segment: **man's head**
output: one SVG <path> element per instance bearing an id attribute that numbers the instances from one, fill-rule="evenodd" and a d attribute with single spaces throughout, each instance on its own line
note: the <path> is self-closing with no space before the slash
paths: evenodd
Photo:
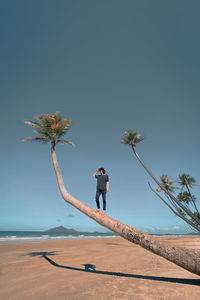
<path id="1" fill-rule="evenodd" d="M 99 168 L 99 171 L 102 175 L 106 173 L 105 169 L 103 168 Z"/>

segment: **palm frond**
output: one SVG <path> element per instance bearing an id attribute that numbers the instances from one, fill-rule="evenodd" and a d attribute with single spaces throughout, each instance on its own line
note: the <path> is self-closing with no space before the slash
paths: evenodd
<path id="1" fill-rule="evenodd" d="M 49 141 L 49 139 L 41 137 L 32 137 L 30 138 L 25 139 L 22 141 L 34 141 L 45 142 L 45 143 Z"/>
<path id="2" fill-rule="evenodd" d="M 44 130 L 44 127 L 40 124 L 36 122 L 28 120 L 27 120 L 25 121 L 24 122 L 24 123 L 30 125 L 30 126 L 38 128 Z"/>
<path id="3" fill-rule="evenodd" d="M 193 177 L 188 174 L 182 173 L 184 174 L 179 175 L 179 181 L 180 185 L 185 186 L 192 187 L 190 186 L 194 185 L 196 181 L 194 177 Z"/>
<path id="4" fill-rule="evenodd" d="M 59 122 L 54 125 L 56 125 L 54 129 L 55 135 L 56 133 L 57 138 L 59 138 L 65 134 L 66 134 L 66 132 L 70 129 L 71 125 L 71 121 L 69 119 L 65 119 L 61 121 L 59 121 Z"/>
<path id="5" fill-rule="evenodd" d="M 25 120 L 25 124 L 27 124 L 38 129 L 38 132 L 37 133 L 47 136 L 50 138 L 51 138 L 51 137 L 47 129 L 43 126 L 37 122 L 35 122 L 27 120 L 26 122 Z"/>
<path id="6" fill-rule="evenodd" d="M 185 191 L 183 192 L 182 192 L 178 194 L 178 198 L 179 200 L 188 204 L 192 202 L 195 202 L 196 201 L 196 197 L 195 196 L 190 194 L 189 192 Z"/>
<path id="7" fill-rule="evenodd" d="M 136 146 L 137 143 L 141 142 L 144 138 L 143 136 L 136 131 L 134 132 L 131 130 L 124 132 L 124 136 L 121 139 L 121 143 L 128 144 L 126 145 Z"/>
<path id="8" fill-rule="evenodd" d="M 57 143 L 64 144 L 68 144 L 74 147 L 76 145 L 71 142 L 67 140 L 57 140 L 56 144 Z"/>
<path id="9" fill-rule="evenodd" d="M 54 117 L 52 115 L 46 114 L 42 114 L 40 115 L 35 117 L 41 124 L 42 122 L 43 127 L 49 132 L 51 131 L 51 127 L 54 122 Z"/>
<path id="10" fill-rule="evenodd" d="M 42 137 L 38 137 L 29 139 L 27 140 L 36 141 L 45 141 L 45 143 L 48 139 L 54 146 L 58 143 L 62 144 L 67 143 L 71 145 L 75 145 L 74 144 L 66 140 L 61 140 L 60 138 L 69 130 L 71 125 L 71 121 L 68 119 L 63 119 L 61 113 L 57 112 L 53 115 L 47 114 L 42 114 L 34 118 L 39 122 L 28 121 L 25 121 L 26 124 L 31 125 L 31 126 L 36 128 L 35 133 L 44 136 Z"/>
<path id="11" fill-rule="evenodd" d="M 175 189 L 179 189 L 179 187 L 173 185 L 175 181 L 171 176 L 163 175 L 161 177 L 160 175 L 161 182 L 163 187 L 168 191 L 173 193 Z M 159 188 L 159 192 L 161 189 L 162 188 Z"/>
<path id="12" fill-rule="evenodd" d="M 60 112 L 56 112 L 54 116 L 57 123 L 61 122 L 62 118 L 63 118 L 61 113 Z"/>
<path id="13" fill-rule="evenodd" d="M 50 141 L 51 139 L 51 137 L 49 133 L 45 131 L 41 130 L 35 130 L 33 131 L 37 134 L 40 134 L 49 139 Z"/>

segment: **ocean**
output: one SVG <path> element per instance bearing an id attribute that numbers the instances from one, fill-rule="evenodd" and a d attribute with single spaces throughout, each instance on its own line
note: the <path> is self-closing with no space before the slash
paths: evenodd
<path id="1" fill-rule="evenodd" d="M 117 235 L 111 232 L 102 233 L 96 232 L 91 232 L 93 233 L 87 232 L 66 233 L 51 232 L 41 231 L 0 231 L 0 243 L 15 242 L 42 241 L 51 240 L 80 239 L 91 238 L 89 239 L 96 238 L 117 237 Z"/>
<path id="2" fill-rule="evenodd" d="M 17 242 L 39 241 L 56 240 L 61 240 L 86 239 L 101 238 L 120 237 L 114 233 L 110 232 L 103 233 L 97 232 L 86 232 L 64 233 L 53 232 L 39 231 L 0 231 L 0 243 Z M 196 236 L 199 234 L 190 233 L 192 234 L 151 234 L 154 236 Z"/>

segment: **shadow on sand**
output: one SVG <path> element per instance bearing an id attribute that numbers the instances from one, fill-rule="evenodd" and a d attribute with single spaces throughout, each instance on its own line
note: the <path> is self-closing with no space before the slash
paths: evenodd
<path id="1" fill-rule="evenodd" d="M 192 285 L 200 286 L 200 279 L 192 279 L 178 278 L 166 277 L 150 276 L 144 275 L 132 274 L 117 272 L 102 271 L 98 271 L 94 265 L 90 264 L 83 264 L 84 268 L 79 268 L 67 266 L 60 265 L 55 262 L 47 256 L 53 256 L 57 255 L 55 250 L 50 252 L 32 252 L 25 254 L 33 257 L 36 256 L 40 256 L 40 257 L 45 259 L 46 260 L 52 265 L 56 267 L 71 270 L 83 272 L 89 272 L 95 274 L 109 275 L 112 276 L 123 277 L 141 279 L 152 280 L 165 282 L 178 283 Z"/>
<path id="2" fill-rule="evenodd" d="M 109 242 L 111 243 L 105 243 L 105 245 L 122 245 L 118 243 L 113 243 Z"/>

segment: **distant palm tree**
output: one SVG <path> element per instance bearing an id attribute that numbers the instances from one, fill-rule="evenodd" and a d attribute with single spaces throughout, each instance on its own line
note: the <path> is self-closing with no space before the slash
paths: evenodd
<path id="1" fill-rule="evenodd" d="M 135 149 L 136 145 L 140 142 L 143 141 L 144 137 L 136 131 L 128 130 L 130 131 L 126 131 L 121 139 L 121 143 L 128 145 L 131 147 L 135 155 L 147 172 L 153 179 L 159 187 L 156 191 L 164 191 L 165 195 L 166 195 L 170 202 L 170 204 L 165 201 L 151 186 L 150 184 L 149 184 L 151 188 L 174 213 L 181 218 L 191 226 L 199 232 L 200 232 L 200 219 L 197 214 L 192 213 L 190 209 L 187 207 L 178 199 L 173 195 L 171 190 L 173 189 L 171 180 L 165 175 L 161 178 L 162 183 L 156 178 L 150 170 L 145 164 L 138 154 Z M 187 215 L 192 219 L 189 219 L 185 217 L 185 212 L 187 217 Z M 190 183 L 191 185 L 193 181 L 191 179 Z"/>
<path id="2" fill-rule="evenodd" d="M 188 174 L 182 173 L 184 174 L 179 175 L 179 183 L 181 186 L 185 186 L 188 189 L 192 187 L 194 184 L 195 186 L 196 181 L 193 177 Z M 189 190 L 188 191 L 189 193 Z"/>
<path id="3" fill-rule="evenodd" d="M 168 191 L 172 193 L 174 193 L 175 190 L 180 188 L 178 187 L 174 185 L 173 185 L 175 181 L 172 177 L 165 175 L 163 175 L 160 177 L 162 186 Z M 159 186 L 158 191 L 161 191 L 161 189 Z"/>
<path id="4" fill-rule="evenodd" d="M 93 219 L 98 223 L 107 228 L 131 242 L 135 243 L 148 250 L 176 264 L 193 273 L 200 275 L 199 255 L 197 252 L 183 248 L 177 248 L 160 242 L 154 237 L 116 220 L 106 215 L 97 212 L 92 208 L 85 204 L 68 193 L 65 187 L 56 156 L 55 146 L 60 143 L 65 143 L 73 145 L 72 143 L 66 140 L 59 139 L 67 132 L 71 125 L 70 119 L 62 119 L 61 113 L 57 113 L 54 115 L 49 115 L 45 114 L 35 117 L 40 122 L 25 121 L 25 123 L 35 128 L 36 128 L 36 133 L 41 136 L 25 139 L 25 141 L 32 141 L 51 142 L 51 147 L 52 159 L 57 178 L 58 183 L 63 199 L 88 216 Z"/>
<path id="5" fill-rule="evenodd" d="M 187 204 L 191 204 L 189 203 L 196 201 L 196 197 L 190 193 L 186 191 L 182 192 L 178 194 L 178 199 L 183 202 Z"/>
<path id="6" fill-rule="evenodd" d="M 186 187 L 187 191 L 188 191 L 188 195 L 187 200 L 193 204 L 197 213 L 199 213 L 198 209 L 195 202 L 195 197 L 191 195 L 190 187 L 191 188 L 193 187 L 191 186 L 197 185 L 195 180 L 194 177 L 193 177 L 188 174 L 184 174 L 186 173 L 179 175 L 179 184 L 183 187 L 181 188 Z M 184 192 L 185 196 L 186 195 L 185 193 L 187 192 Z M 180 196 L 181 198 L 181 194 L 180 192 Z M 186 203 L 188 202 L 186 201 L 185 201 Z M 182 198 L 183 200 L 183 197 Z"/>

